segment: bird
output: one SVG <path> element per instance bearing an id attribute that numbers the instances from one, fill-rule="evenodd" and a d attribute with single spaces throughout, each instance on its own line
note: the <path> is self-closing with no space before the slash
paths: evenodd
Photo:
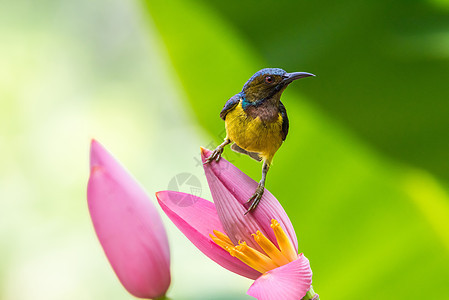
<path id="1" fill-rule="evenodd" d="M 255 192 L 248 200 L 249 207 L 245 213 L 245 215 L 254 210 L 260 202 L 265 189 L 266 177 L 274 156 L 277 151 L 286 139 L 289 129 L 289 121 L 286 109 L 280 99 L 283 92 L 289 84 L 298 79 L 316 75 L 305 72 L 295 72 L 289 73 L 279 68 L 265 68 L 255 73 L 244 85 L 241 91 L 227 101 L 220 113 L 220 118 L 225 121 L 226 136 L 223 143 L 218 146 L 205 161 L 204 164 L 211 163 L 220 159 L 225 147 L 230 144 L 233 151 L 247 155 L 258 162 L 263 161 L 262 172 L 262 177 Z"/>

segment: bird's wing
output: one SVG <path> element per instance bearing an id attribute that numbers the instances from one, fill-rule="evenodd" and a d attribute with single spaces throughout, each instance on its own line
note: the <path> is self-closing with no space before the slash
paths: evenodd
<path id="1" fill-rule="evenodd" d="M 279 110 L 281 114 L 283 120 L 282 121 L 282 138 L 283 142 L 285 140 L 288 133 L 289 127 L 289 121 L 287 115 L 286 109 L 284 105 L 283 105 L 281 101 L 279 105 Z"/>
<path id="2" fill-rule="evenodd" d="M 220 118 L 224 120 L 225 120 L 227 113 L 233 109 L 239 102 L 241 98 L 240 94 L 236 94 L 227 101 L 224 106 L 221 112 L 220 113 Z"/>

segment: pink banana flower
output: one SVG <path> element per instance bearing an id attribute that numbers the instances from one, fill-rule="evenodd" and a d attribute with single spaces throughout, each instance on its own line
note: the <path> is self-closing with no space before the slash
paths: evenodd
<path id="1" fill-rule="evenodd" d="M 255 280 L 246 293 L 260 300 L 295 300 L 302 299 L 310 289 L 314 295 L 312 287 L 312 272 L 308 260 L 302 253 L 298 254 L 298 244 L 296 234 L 289 218 L 277 199 L 267 189 L 256 210 L 246 215 L 247 207 L 246 201 L 251 197 L 252 193 L 257 187 L 257 183 L 229 162 L 222 158 L 219 162 L 205 163 L 204 168 L 214 203 L 195 196 L 173 191 L 163 191 L 156 194 L 159 204 L 170 219 L 196 247 L 211 259 L 223 267 L 242 276 Z M 191 197 L 190 206 L 177 206 L 186 196 Z M 202 148 L 202 162 L 211 155 L 211 151 Z"/>
<path id="2" fill-rule="evenodd" d="M 97 141 L 93 140 L 91 144 L 90 161 L 90 175 L 87 190 L 88 207 L 97 236 L 112 267 L 122 284 L 128 292 L 137 297 L 150 299 L 164 297 L 170 284 L 170 261 L 169 246 L 164 226 L 158 213 L 143 189 L 112 155 L 105 150 Z"/>

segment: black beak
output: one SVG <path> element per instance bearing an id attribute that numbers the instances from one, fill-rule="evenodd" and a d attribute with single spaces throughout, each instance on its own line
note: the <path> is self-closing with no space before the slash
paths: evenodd
<path id="1" fill-rule="evenodd" d="M 295 72 L 291 73 L 287 73 L 283 75 L 284 79 L 283 78 L 283 83 L 288 84 L 295 80 L 302 78 L 313 76 L 315 76 L 315 75 L 310 73 L 304 72 Z"/>

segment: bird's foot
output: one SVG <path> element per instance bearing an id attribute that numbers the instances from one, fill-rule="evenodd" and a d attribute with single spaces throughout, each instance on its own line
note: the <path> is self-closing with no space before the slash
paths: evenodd
<path id="1" fill-rule="evenodd" d="M 212 162 L 214 160 L 218 162 L 220 159 L 224 149 L 221 145 L 217 147 L 212 153 L 205 161 L 203 164 L 206 164 Z"/>
<path id="2" fill-rule="evenodd" d="M 256 190 L 255 192 L 246 203 L 251 203 L 248 209 L 245 213 L 244 215 L 245 215 L 252 211 L 256 208 L 260 201 L 264 192 L 264 185 L 259 183 L 259 185 Z"/>

